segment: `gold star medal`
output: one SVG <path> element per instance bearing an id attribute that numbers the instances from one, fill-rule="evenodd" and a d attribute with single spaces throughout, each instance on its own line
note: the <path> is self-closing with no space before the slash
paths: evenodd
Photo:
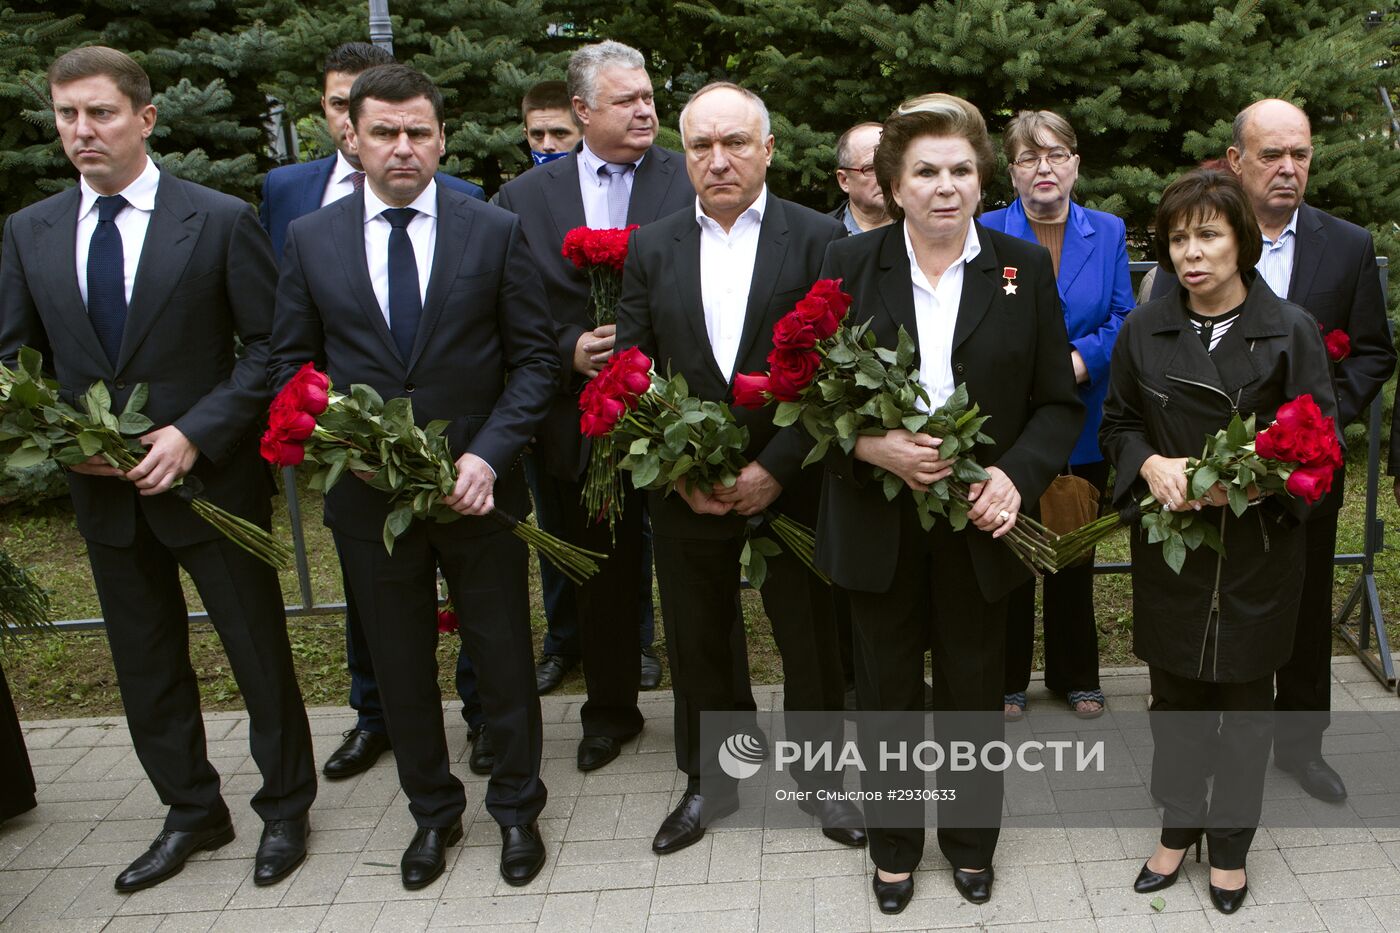
<path id="1" fill-rule="evenodd" d="M 1015 281 L 1018 271 L 1016 267 L 1004 267 L 1003 271 L 1003 275 L 1005 282 L 1003 289 L 1006 295 L 1010 296 L 1016 294 L 1017 288 Z"/>

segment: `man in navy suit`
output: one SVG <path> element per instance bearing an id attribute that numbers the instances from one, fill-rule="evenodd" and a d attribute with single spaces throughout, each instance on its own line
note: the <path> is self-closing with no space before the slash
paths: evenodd
<path id="1" fill-rule="evenodd" d="M 403 885 L 412 890 L 431 884 L 445 868 L 445 849 L 462 839 L 466 801 L 462 783 L 451 772 L 438 683 L 435 572 L 440 568 L 458 602 L 463 640 L 481 663 L 478 683 L 496 754 L 484 806 L 502 829 L 501 873 L 508 884 L 523 885 L 535 877 L 546 859 L 536 820 L 547 799 L 539 771 L 543 740 L 539 701 L 533 686 L 527 548 L 491 515 L 496 504 L 516 517 L 528 514 L 528 494 L 518 459 L 556 393 L 558 355 L 544 292 L 515 216 L 434 182 L 444 142 L 442 97 L 430 80 L 412 68 L 394 63 L 365 70 L 351 89 L 349 143 L 362 157 L 367 178 L 362 190 L 290 224 L 279 280 L 268 371 L 274 385 L 282 385 L 308 359 L 324 367 L 337 387 L 366 383 L 385 399 L 410 398 L 418 423 L 444 419 L 458 479 L 442 503 L 462 516 L 446 523 L 416 518 L 388 554 L 380 533 L 390 509 L 389 496 L 352 477 L 339 482 L 325 497 L 324 521 L 332 530 L 378 678 L 401 784 L 418 828 L 401 861 Z"/>
<path id="2" fill-rule="evenodd" d="M 355 79 L 369 67 L 395 63 L 391 53 L 365 42 L 344 43 L 332 51 L 325 62 L 321 104 L 337 154 L 318 160 L 275 168 L 265 176 L 259 217 L 272 240 L 275 256 L 281 255 L 289 223 L 360 190 L 365 176 L 358 156 L 347 143 L 350 92 Z M 378 685 L 350 590 L 346 585 L 346 657 L 351 678 L 350 703 L 360 714 L 354 727 L 343 734 L 343 742 L 322 767 L 328 779 L 348 778 L 370 768 L 389 746 Z M 489 774 L 492 769 L 488 744 L 480 740 L 483 715 L 475 684 L 476 674 L 464 649 L 459 651 L 456 680 L 474 749 L 468 764 L 474 773 Z M 482 200 L 482 188 L 440 172 L 435 175 L 438 183 Z"/>
<path id="3" fill-rule="evenodd" d="M 1395 368 L 1396 352 L 1392 343 L 1372 237 L 1367 230 L 1313 207 L 1304 200 L 1313 151 L 1309 119 L 1300 108 L 1284 100 L 1266 99 L 1251 104 L 1236 116 L 1227 160 L 1249 195 L 1265 244 L 1256 269 L 1276 294 L 1308 310 L 1326 333 L 1341 329 L 1350 337 L 1350 354 L 1333 366 L 1340 425 L 1345 426 L 1364 414 Z M 1287 713 L 1276 722 L 1274 764 L 1291 774 L 1310 796 L 1335 803 L 1348 795 L 1343 780 L 1322 756 L 1322 736 L 1330 722 L 1333 561 L 1345 470 L 1335 476 L 1333 489 L 1306 519 L 1305 581 L 1295 631 L 1292 658 L 1276 675 L 1275 711 Z M 1152 291 L 1154 299 L 1176 287 L 1176 278 L 1158 273 Z"/>

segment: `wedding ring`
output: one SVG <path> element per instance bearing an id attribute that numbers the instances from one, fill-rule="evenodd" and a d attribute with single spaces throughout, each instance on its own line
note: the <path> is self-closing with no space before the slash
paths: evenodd
<path id="1" fill-rule="evenodd" d="M 1011 516 L 1010 512 L 1006 510 L 1001 510 L 998 514 L 999 523 L 1003 523 L 1009 520 Z"/>

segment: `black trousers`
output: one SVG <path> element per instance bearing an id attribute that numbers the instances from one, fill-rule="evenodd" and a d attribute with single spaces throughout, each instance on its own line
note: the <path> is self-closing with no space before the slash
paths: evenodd
<path id="1" fill-rule="evenodd" d="M 740 669 L 747 671 L 746 640 L 736 632 L 735 614 L 740 582 L 739 559 L 745 540 L 742 534 L 718 540 L 672 537 L 656 532 L 653 541 L 672 681 L 677 698 L 675 727 L 678 765 L 687 775 L 688 791 L 699 791 L 701 775 L 720 786 L 734 782 L 718 770 L 714 749 L 700 749 L 700 719 L 702 712 L 752 709 L 752 694 L 735 683 Z M 838 742 L 843 726 L 840 714 L 844 691 L 829 588 L 785 550 L 767 561 L 767 577 L 760 591 L 784 668 L 784 709 L 793 712 L 834 711 L 829 723 L 812 730 L 814 723 L 789 720 L 789 739 L 801 742 Z M 797 774 L 798 785 L 815 789 L 839 785 L 839 774 Z"/>
<path id="2" fill-rule="evenodd" d="M 631 488 L 630 478 L 623 479 L 627 490 L 622 515 L 611 534 L 607 522 L 595 522 L 579 504 L 583 484 L 542 475 L 540 485 L 551 484 L 560 500 L 573 506 L 565 510 L 568 541 L 609 556 L 599 563 L 600 571 L 576 589 L 581 655 L 588 698 L 580 712 L 583 735 L 625 739 L 639 733 L 644 719 L 637 705 L 640 677 L 640 652 L 638 646 L 638 620 L 642 612 L 644 495 Z"/>
<path id="3" fill-rule="evenodd" d="M 250 750 L 264 781 L 250 803 L 264 821 L 298 818 L 307 812 L 316 794 L 315 768 L 308 723 L 291 656 L 282 594 L 276 572 L 224 538 L 180 547 L 167 547 L 157 538 L 137 508 L 135 540 L 130 547 L 115 547 L 88 541 L 88 552 L 134 748 L 160 798 L 169 808 L 165 828 L 186 831 L 206 829 L 223 821 L 229 813 L 220 793 L 220 778 L 207 756 L 197 680 L 189 659 L 189 621 L 178 572 L 182 567 L 194 582 L 227 654 L 250 718 Z"/>
<path id="4" fill-rule="evenodd" d="M 905 512 L 892 588 L 884 593 L 848 591 L 855 639 L 858 694 L 862 711 L 922 711 L 924 707 L 923 656 L 932 643 L 935 738 L 946 750 L 953 741 L 970 741 L 979 745 L 1004 738 L 1002 712 L 1006 599 L 988 603 L 982 596 L 964 535 L 979 533 L 971 529 L 954 534 L 942 520 L 929 532 L 922 531 L 911 505 Z M 940 849 L 954 868 L 979 869 L 990 867 L 999 835 L 1003 774 L 980 768 L 962 772 L 940 769 L 937 773 L 939 791 L 951 791 L 956 799 L 938 802 Z M 869 849 L 874 865 L 889 872 L 913 871 L 921 861 L 925 836 L 923 803 L 866 802 Z M 867 768 L 861 783 L 867 792 L 923 788 L 923 772 L 883 773 L 871 763 L 880 761 L 879 743 L 905 742 L 910 749 L 923 740 L 923 716 L 898 716 L 896 729 L 863 729 L 858 739 Z M 947 713 L 985 711 L 995 715 L 949 717 Z"/>
<path id="5" fill-rule="evenodd" d="M 1099 673 L 1098 635 L 1093 602 L 1093 555 L 1085 563 L 1043 577 L 1043 614 L 1046 688 L 1055 693 L 1096 690 L 1100 687 Z M 1005 694 L 1024 692 L 1028 685 L 1032 668 L 1035 616 L 1035 583 L 1034 578 L 1011 592 L 1008 604 Z M 1105 461 L 1069 466 L 1068 473 L 1084 479 L 1098 488 L 1102 499 L 1108 479 L 1109 464 Z"/>
<path id="6" fill-rule="evenodd" d="M 380 541 L 364 541 L 336 534 L 335 539 L 360 611 L 362 625 L 376 672 L 399 775 L 413 817 L 420 827 L 443 827 L 459 820 L 466 806 L 463 786 L 450 770 L 438 679 L 435 574 L 440 565 L 456 606 L 465 649 L 478 663 L 478 684 L 487 728 L 491 735 L 496 761 L 484 795 L 486 808 L 501 826 L 534 822 L 546 803 L 546 790 L 540 778 L 542 723 L 535 683 L 528 599 L 528 553 L 525 544 L 505 530 L 478 536 L 464 535 L 459 524 L 415 520 L 389 555 Z"/>
<path id="7" fill-rule="evenodd" d="M 0 667 L 0 822 L 34 808 L 36 804 L 35 792 L 36 787 L 21 728 L 2 667 Z"/>
<path id="8" fill-rule="evenodd" d="M 1330 722 L 1330 708 L 1334 569 L 1333 560 L 1336 548 L 1338 513 L 1334 507 L 1311 516 L 1304 526 L 1305 542 L 1304 581 L 1294 633 L 1293 653 L 1287 663 L 1276 672 L 1275 710 L 1291 714 L 1278 719 L 1278 730 L 1274 740 L 1275 760 L 1291 765 L 1322 757 L 1322 737 Z M 1338 471 L 1338 486 L 1328 497 L 1342 498 L 1341 475 Z"/>
<path id="9" fill-rule="evenodd" d="M 1272 736 L 1272 675 L 1244 683 L 1213 683 L 1186 678 L 1156 667 L 1149 668 L 1153 701 L 1149 713 L 1154 745 L 1151 793 L 1164 805 L 1161 845 L 1174 849 L 1186 848 L 1204 831 L 1208 841 L 1211 866 L 1220 869 L 1242 869 L 1260 818 L 1265 773 Z M 1207 781 L 1213 761 L 1214 782 L 1207 802 Z"/>

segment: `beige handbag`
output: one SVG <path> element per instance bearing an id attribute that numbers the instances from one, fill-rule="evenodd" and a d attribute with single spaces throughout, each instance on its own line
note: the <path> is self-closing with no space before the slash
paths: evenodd
<path id="1" fill-rule="evenodd" d="M 1039 501 L 1041 522 L 1054 534 L 1064 535 L 1098 518 L 1100 493 L 1094 485 L 1083 478 L 1067 474 L 1056 476 Z"/>

